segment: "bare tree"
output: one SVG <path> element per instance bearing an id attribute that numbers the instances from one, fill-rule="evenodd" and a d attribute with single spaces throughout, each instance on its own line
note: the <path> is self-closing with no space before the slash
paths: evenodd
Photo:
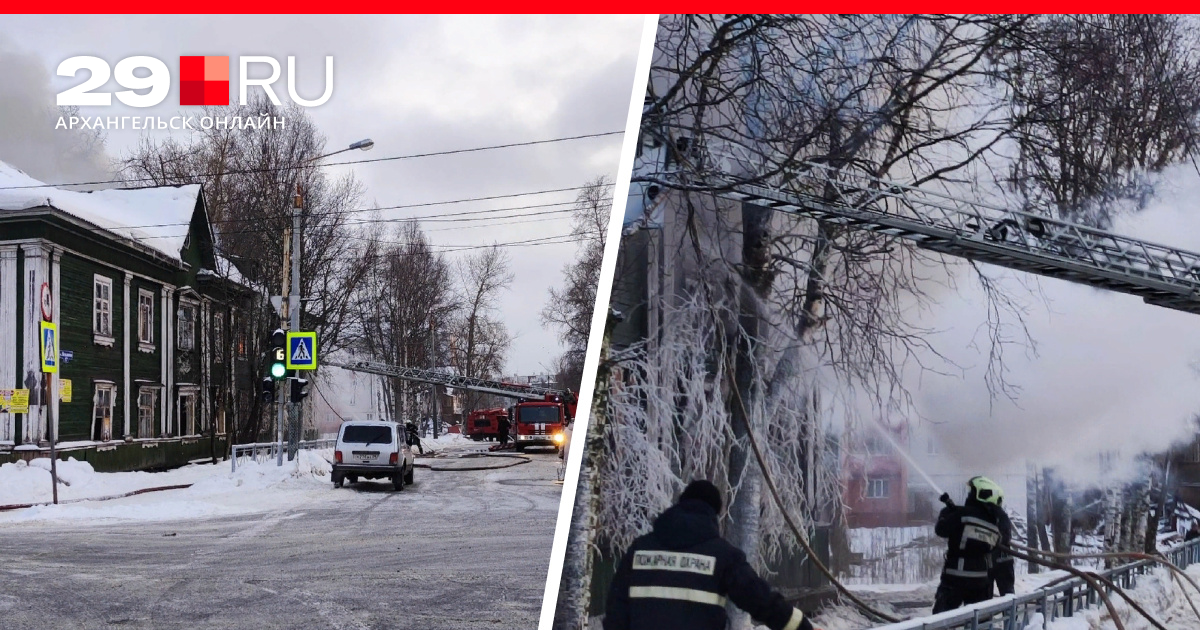
<path id="1" fill-rule="evenodd" d="M 454 291 L 450 265 L 434 250 L 417 222 L 406 222 L 395 228 L 388 241 L 377 236 L 378 255 L 374 258 L 364 286 L 355 295 L 355 305 L 351 310 L 358 319 L 351 324 L 362 332 L 354 349 L 378 360 L 397 365 L 432 368 L 446 365 L 450 324 L 455 318 L 459 304 Z M 397 379 L 391 379 L 383 395 L 393 417 L 397 421 L 416 420 L 421 410 L 418 399 L 428 387 Z"/>
<path id="2" fill-rule="evenodd" d="M 504 250 L 495 245 L 461 259 L 457 267 L 462 309 L 454 324 L 455 342 L 452 347 L 452 362 L 459 373 L 466 376 L 486 378 L 498 375 L 504 369 L 506 351 L 512 338 L 495 313 L 497 302 L 502 292 L 512 284 L 513 276 L 509 268 L 510 262 Z M 475 409 L 483 399 L 477 392 L 467 392 L 465 409 Z"/>
<path id="3" fill-rule="evenodd" d="M 1104 228 L 1109 227 L 1122 200 L 1143 206 L 1152 190 L 1145 177 L 1195 152 L 1200 115 L 1200 60 L 1197 56 L 1197 35 L 1181 15 L 1050 15 L 1030 20 L 1017 39 L 1005 42 L 997 59 L 1010 74 L 1011 109 L 1019 155 L 1010 168 L 1009 183 L 1019 194 L 1025 209 Z"/>
<path id="4" fill-rule="evenodd" d="M 549 301 L 542 311 L 542 322 L 559 328 L 561 339 L 568 347 L 556 364 L 557 378 L 562 385 L 578 391 L 583 372 L 583 365 L 590 333 L 606 239 L 606 234 L 612 211 L 611 181 L 603 176 L 588 183 L 578 196 L 573 213 L 572 235 L 581 239 L 582 246 L 574 261 L 564 267 L 565 286 L 560 289 L 551 287 Z"/>

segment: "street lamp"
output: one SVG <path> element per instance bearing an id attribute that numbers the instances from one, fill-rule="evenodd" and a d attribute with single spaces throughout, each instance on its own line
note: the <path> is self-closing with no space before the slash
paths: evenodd
<path id="1" fill-rule="evenodd" d="M 310 162 L 314 162 L 330 156 L 357 149 L 365 151 L 372 149 L 374 145 L 374 141 L 368 138 L 354 142 L 346 148 L 337 151 L 312 158 L 307 161 Z"/>

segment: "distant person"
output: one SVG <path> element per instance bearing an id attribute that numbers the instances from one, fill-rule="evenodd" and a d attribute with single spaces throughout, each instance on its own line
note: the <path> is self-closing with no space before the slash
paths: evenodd
<path id="1" fill-rule="evenodd" d="M 407 441 L 410 446 L 415 446 L 419 453 L 423 455 L 423 446 L 422 446 L 417 425 L 411 421 L 406 423 L 405 428 L 407 436 Z"/>
<path id="2" fill-rule="evenodd" d="M 497 425 L 498 429 L 498 438 L 501 446 L 507 445 L 509 440 L 509 433 L 511 426 L 507 416 L 505 415 L 499 416 Z"/>
<path id="3" fill-rule="evenodd" d="M 1000 486 L 986 477 L 976 476 L 968 481 L 968 496 L 963 506 L 954 505 L 946 493 L 940 498 L 947 505 L 940 512 L 935 528 L 936 535 L 948 539 L 948 546 L 940 583 L 936 592 L 933 614 L 992 599 L 994 582 L 1000 586 L 1002 592 L 1011 590 L 1015 580 L 1011 558 L 1006 562 L 994 565 L 999 545 L 1008 546 L 1011 542 L 1011 523 L 1001 506 L 1003 498 Z"/>
<path id="4" fill-rule="evenodd" d="M 609 593 L 603 625 L 604 630 L 723 630 L 727 626 L 726 601 L 730 601 L 772 630 L 813 630 L 813 626 L 801 611 L 793 607 L 752 569 L 743 552 L 720 537 L 718 522 L 723 503 L 719 490 L 709 481 L 695 480 L 686 487 L 676 505 L 669 508 L 656 519 L 651 532 L 635 540 L 620 562 Z"/>
<path id="5" fill-rule="evenodd" d="M 1185 542 L 1194 540 L 1200 537 L 1200 521 L 1193 521 L 1189 530 L 1185 536 Z"/>

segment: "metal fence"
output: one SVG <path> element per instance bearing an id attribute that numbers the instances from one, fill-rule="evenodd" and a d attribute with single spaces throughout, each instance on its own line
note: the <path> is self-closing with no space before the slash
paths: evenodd
<path id="1" fill-rule="evenodd" d="M 1078 578 L 1072 578 L 1059 584 L 1023 595 L 1007 596 L 981 604 L 924 618 L 910 620 L 878 627 L 878 630 L 1024 630 L 1038 613 L 1042 613 L 1044 625 L 1057 618 L 1070 617 L 1081 610 L 1102 603 L 1098 593 L 1086 582 Z M 1149 560 L 1142 560 L 1100 572 L 1123 590 L 1133 586 L 1138 576 L 1146 573 L 1159 564 Z M 1200 540 L 1195 540 L 1166 550 L 1163 554 L 1167 560 L 1183 569 L 1200 560 Z M 1108 595 L 1112 590 L 1105 588 Z"/>
<path id="2" fill-rule="evenodd" d="M 270 442 L 235 445 L 232 448 L 231 461 L 232 471 L 236 472 L 239 462 L 254 461 L 260 463 L 265 463 L 273 459 L 278 459 L 281 447 L 286 452 L 287 443 Z M 299 442 L 299 450 L 312 449 L 333 448 L 336 442 L 335 438 L 303 441 Z"/>

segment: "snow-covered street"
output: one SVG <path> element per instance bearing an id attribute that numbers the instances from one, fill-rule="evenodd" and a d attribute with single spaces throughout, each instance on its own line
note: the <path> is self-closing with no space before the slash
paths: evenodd
<path id="1" fill-rule="evenodd" d="M 317 453 L 303 452 L 297 462 L 283 466 L 248 464 L 231 473 L 228 464 L 191 466 L 164 473 L 90 473 L 81 465 L 59 467 L 70 486 L 59 488 L 62 499 L 108 495 L 144 487 L 192 483 L 190 488 L 120 498 L 0 512 L 0 523 L 14 543 L 0 551 L 0 613 L 10 627 L 248 628 L 505 628 L 534 626 L 540 606 L 560 492 L 555 479 L 559 458 L 551 452 L 529 454 L 531 463 L 491 471 L 439 472 L 418 468 L 415 484 L 398 493 L 382 482 L 364 482 L 336 490 L 330 482 L 327 462 Z M 13 478 L 40 479 L 38 466 L 3 469 L 4 503 L 32 500 Z M 482 448 L 455 437 L 433 446 L 451 455 Z"/>

